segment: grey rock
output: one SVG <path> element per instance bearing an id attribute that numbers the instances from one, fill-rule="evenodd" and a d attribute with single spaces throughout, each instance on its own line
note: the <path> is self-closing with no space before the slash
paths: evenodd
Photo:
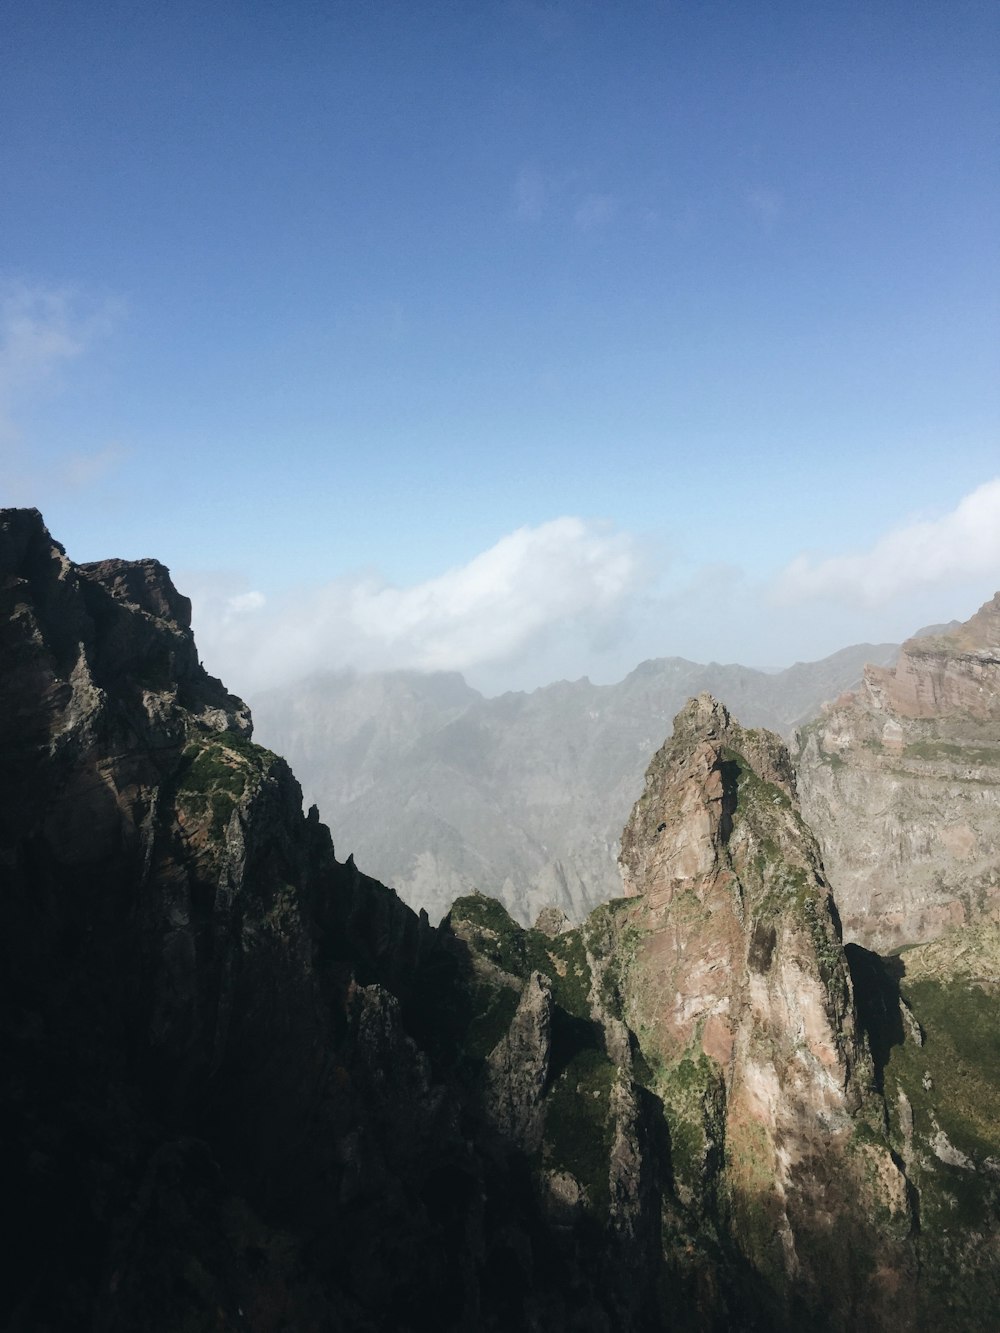
<path id="1" fill-rule="evenodd" d="M 994 917 L 1000 906 L 1000 593 L 965 623 L 908 640 L 894 668 L 866 667 L 861 688 L 842 697 L 797 734 L 796 757 L 804 815 L 818 833 L 847 938 L 884 950 L 933 939 L 951 926 Z"/>

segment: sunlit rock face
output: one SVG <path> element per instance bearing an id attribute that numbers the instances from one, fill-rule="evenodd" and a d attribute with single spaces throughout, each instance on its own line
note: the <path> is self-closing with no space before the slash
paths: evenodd
<path id="1" fill-rule="evenodd" d="M 932 939 L 953 925 L 996 918 L 1000 908 L 1000 597 L 999 593 L 964 624 L 942 634 L 908 640 L 894 669 L 867 667 L 861 689 L 842 698 L 798 734 L 796 758 L 804 813 L 819 835 L 848 938 L 874 948 L 887 949 Z"/>
<path id="2" fill-rule="evenodd" d="M 840 942 L 839 927 L 815 840 L 800 815 L 788 751 L 774 734 L 744 729 L 709 695 L 701 695 L 677 716 L 672 737 L 650 762 L 645 789 L 623 834 L 621 859 L 626 892 L 636 900 L 631 921 L 641 932 L 633 951 L 624 1014 L 652 1065 L 662 1070 L 662 1094 L 686 1154 L 677 1171 L 681 1189 L 693 1202 L 718 1197 L 753 1267 L 806 1302 L 858 1300 L 857 1275 L 851 1275 L 853 1244 L 879 1251 L 895 1275 L 906 1270 L 910 1261 L 901 1239 L 910 1227 L 905 1181 L 884 1143 L 858 1148 L 858 1124 L 881 1114 L 872 1093 L 872 1067 L 855 1015 L 851 980 Z M 888 1296 L 889 1286 L 867 1285 L 863 1299 L 875 1311 Z M 878 1209 L 891 1223 L 880 1233 L 864 1220 Z"/>

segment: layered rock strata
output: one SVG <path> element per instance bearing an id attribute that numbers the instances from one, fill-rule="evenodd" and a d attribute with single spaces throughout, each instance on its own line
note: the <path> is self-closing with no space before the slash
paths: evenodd
<path id="1" fill-rule="evenodd" d="M 930 940 L 953 925 L 996 918 L 1000 912 L 1000 597 L 999 593 L 966 623 L 942 634 L 908 640 L 894 668 L 867 666 L 861 689 L 842 698 L 798 733 L 796 758 L 804 813 L 819 835 L 848 938 L 880 950 Z"/>

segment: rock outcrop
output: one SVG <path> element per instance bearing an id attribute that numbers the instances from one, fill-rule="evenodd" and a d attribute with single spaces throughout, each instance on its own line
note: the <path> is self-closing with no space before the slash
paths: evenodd
<path id="1" fill-rule="evenodd" d="M 993 938 L 913 957 L 909 973 L 857 948 L 849 971 L 816 845 L 798 811 L 789 757 L 775 736 L 743 729 L 707 695 L 681 710 L 622 839 L 629 896 L 600 907 L 578 928 L 549 912 L 529 931 L 482 894 L 459 899 L 439 930 L 334 852 L 330 836 L 282 760 L 252 743 L 247 709 L 200 668 L 182 599 L 156 561 L 73 565 L 33 511 L 0 511 L 0 649 L 3 655 L 0 829 L 4 930 L 0 945 L 0 1100 L 3 1134 L 0 1216 L 8 1239 L 0 1311 L 4 1329 L 193 1330 L 573 1330 L 578 1333 L 684 1330 L 993 1328 L 1000 1130 L 993 1113 L 997 987 Z"/>
<path id="2" fill-rule="evenodd" d="M 0 516 L 0 651 L 2 655 L 0 830 L 4 928 L 0 942 L 0 1101 L 4 1128 L 0 1209 L 7 1248 L 0 1292 L 0 1326 L 9 1329 L 163 1330 L 607 1328 L 622 1285 L 605 1272 L 605 1293 L 574 1256 L 571 1236 L 558 1272 L 547 1265 L 552 1243 L 542 1206 L 517 1186 L 518 1146 L 487 1125 L 476 1090 L 436 1068 L 432 1040 L 418 1041 L 437 956 L 432 929 L 385 888 L 334 858 L 332 842 L 283 761 L 252 743 L 247 709 L 201 669 L 188 623 L 188 604 L 154 560 L 74 566 L 33 511 L 1 511 Z M 509 1136 L 523 1130 L 522 1102 L 514 1100 Z"/>
<path id="3" fill-rule="evenodd" d="M 908 640 L 894 668 L 867 666 L 861 689 L 842 698 L 798 733 L 796 758 L 804 813 L 819 835 L 848 938 L 880 950 L 930 940 L 953 925 L 998 917 L 1000 910 L 1000 597 L 999 593 L 966 623 L 942 634 Z"/>
<path id="4" fill-rule="evenodd" d="M 892 1291 L 858 1265 L 859 1254 L 877 1255 L 897 1282 L 910 1263 L 905 1241 L 912 1224 L 904 1177 L 884 1142 L 859 1140 L 859 1126 L 878 1122 L 882 1110 L 873 1092 L 873 1070 L 854 1010 L 852 985 L 818 848 L 799 811 L 788 752 L 772 733 L 742 729 L 711 696 L 701 695 L 677 716 L 673 736 L 651 762 L 644 791 L 623 834 L 622 860 L 626 891 L 637 898 L 629 926 L 638 932 L 622 989 L 624 1019 L 639 1034 L 671 1123 L 675 1178 L 684 1201 L 703 1210 L 712 1199 L 753 1269 L 792 1301 L 784 1315 L 848 1322 L 851 1308 L 887 1311 Z"/>
<path id="5" fill-rule="evenodd" d="M 1000 969 L 1000 926 L 987 922 L 952 928 L 933 942 L 884 960 L 856 945 L 848 945 L 860 1013 L 869 1036 L 878 1086 L 884 1095 L 891 1147 L 905 1170 L 919 1228 L 913 1240 L 919 1264 L 920 1328 L 987 1328 L 1000 1304 Z"/>

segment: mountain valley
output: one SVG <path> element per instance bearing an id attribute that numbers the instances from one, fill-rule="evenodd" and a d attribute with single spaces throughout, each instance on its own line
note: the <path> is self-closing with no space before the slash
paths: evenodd
<path id="1" fill-rule="evenodd" d="M 254 742 L 249 709 L 199 664 L 187 602 L 156 560 L 73 563 L 33 509 L 0 511 L 0 644 L 4 665 L 0 737 L 0 851 L 7 917 L 2 949 L 3 1218 L 10 1241 L 0 1323 L 7 1330 L 195 1331 L 554 1330 L 990 1330 L 1000 1301 L 1000 936 L 989 875 L 993 773 L 981 737 L 997 719 L 993 611 L 940 638 L 907 643 L 898 667 L 866 670 L 863 687 L 800 731 L 801 785 L 784 742 L 699 685 L 661 727 L 666 689 L 646 725 L 662 729 L 625 816 L 617 891 L 575 922 L 565 896 L 518 900 L 536 923 L 527 928 L 497 898 L 463 890 L 436 926 L 335 849 L 285 761 Z M 426 738 L 429 771 L 410 753 L 382 809 L 399 811 L 456 746 L 455 793 L 496 708 L 528 714 L 553 702 L 526 695 L 479 702 L 457 677 L 345 683 L 372 692 L 376 726 L 328 725 L 365 757 L 353 791 L 373 793 L 391 759 L 394 727 Z M 881 879 L 870 935 L 858 889 L 841 909 L 839 868 L 853 871 L 845 828 L 880 809 L 866 791 L 895 782 L 896 744 L 911 762 L 907 810 L 867 838 L 874 867 L 883 836 L 894 875 L 902 865 L 894 832 L 933 788 L 926 764 L 945 758 L 934 791 L 948 793 L 944 827 L 972 830 L 943 844 L 952 856 L 940 879 Z M 578 740 L 595 686 L 552 687 L 563 710 L 561 808 L 578 765 L 596 789 L 602 743 L 614 783 L 637 741 Z M 524 742 L 494 745 L 521 774 L 526 808 L 550 789 L 553 760 L 543 755 L 527 775 Z M 495 840 L 510 836 L 514 817 L 495 812 Z M 655 690 L 639 671 L 628 679 L 641 701 Z M 404 698 L 407 729 L 379 696 Z M 911 946 L 889 956 L 875 949 L 888 936 Z M 856 926 L 845 948 L 840 911 Z"/>
<path id="2" fill-rule="evenodd" d="M 290 761 L 308 796 L 331 823 L 340 846 L 396 890 L 415 910 L 426 909 L 432 921 L 440 920 L 455 897 L 478 890 L 496 897 L 525 926 L 549 903 L 579 923 L 596 905 L 622 893 L 617 859 L 622 828 L 641 789 L 645 768 L 686 699 L 705 690 L 722 699 L 748 724 L 768 727 L 788 737 L 827 701 L 859 683 L 865 662 L 892 665 L 897 645 L 856 645 L 823 660 L 770 674 L 739 666 L 702 665 L 673 657 L 644 662 L 617 685 L 596 686 L 585 680 L 557 683 L 533 692 L 484 698 L 453 673 L 322 674 L 252 700 L 257 735 Z"/>

